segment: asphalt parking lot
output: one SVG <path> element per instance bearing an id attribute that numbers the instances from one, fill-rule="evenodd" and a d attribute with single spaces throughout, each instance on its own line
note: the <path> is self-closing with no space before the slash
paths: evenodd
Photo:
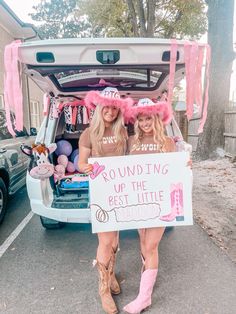
<path id="1" fill-rule="evenodd" d="M 48 314 L 61 313 L 69 313 L 98 314 L 103 313 L 101 308 L 97 291 L 97 271 L 91 266 L 95 255 L 97 243 L 96 235 L 92 234 L 90 225 L 84 224 L 68 224 L 64 229 L 47 231 L 43 229 L 37 216 L 30 214 L 29 201 L 24 187 L 10 202 L 9 207 L 4 223 L 0 227 L 1 254 L 0 263 L 0 272 L 1 276 L 0 285 L 0 312 L 15 314 L 42 313 Z M 236 288 L 236 266 L 211 240 L 207 235 L 198 225 L 188 227 L 177 227 L 165 234 L 160 246 L 160 263 L 157 283 L 153 295 L 153 305 L 146 313 L 175 314 L 235 314 L 236 302 L 235 294 Z M 134 298 L 138 291 L 141 263 L 139 256 L 138 238 L 135 230 L 120 232 L 120 243 L 121 249 L 118 256 L 117 275 L 121 283 L 122 291 L 121 295 L 114 297 L 121 313 L 124 305 Z M 21 224 L 21 230 L 17 227 Z"/>

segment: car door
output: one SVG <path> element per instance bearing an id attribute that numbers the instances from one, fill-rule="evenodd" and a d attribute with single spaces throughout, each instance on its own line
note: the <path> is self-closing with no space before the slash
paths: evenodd
<path id="1" fill-rule="evenodd" d="M 4 169 L 4 172 L 8 174 L 9 180 L 9 185 L 8 190 L 9 194 L 12 194 L 25 184 L 26 172 L 27 167 L 23 161 L 23 155 L 20 148 L 22 141 L 21 136 L 12 137 L 7 128 L 5 116 L 5 111 L 1 109 L 0 114 L 0 169 Z M 19 132 L 19 134 L 25 134 L 23 131 L 23 133 Z"/>

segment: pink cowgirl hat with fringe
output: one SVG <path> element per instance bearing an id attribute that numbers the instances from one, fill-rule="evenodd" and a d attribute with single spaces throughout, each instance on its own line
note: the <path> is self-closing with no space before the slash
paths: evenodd
<path id="1" fill-rule="evenodd" d="M 158 115 L 161 119 L 164 125 L 165 125 L 171 122 L 172 118 L 172 110 L 168 105 L 168 103 L 164 101 L 158 102 L 153 102 L 151 99 L 147 98 L 143 98 L 138 101 L 138 103 L 133 105 L 134 106 L 127 107 L 127 109 L 125 113 L 125 120 L 130 122 L 133 123 L 139 114 L 156 115 Z"/>
<path id="2" fill-rule="evenodd" d="M 119 92 L 116 88 L 112 87 L 106 87 L 103 91 L 99 92 L 100 91 L 89 91 L 85 97 L 84 102 L 85 100 L 85 106 L 89 109 L 95 109 L 97 105 L 106 106 L 115 106 L 120 108 L 123 114 L 127 107 L 133 106 L 133 102 L 132 98 L 121 98 Z"/>

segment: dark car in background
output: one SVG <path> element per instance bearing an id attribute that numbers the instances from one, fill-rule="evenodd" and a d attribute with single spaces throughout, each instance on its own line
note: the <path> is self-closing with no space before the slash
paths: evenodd
<path id="1" fill-rule="evenodd" d="M 22 152 L 20 148 L 21 144 L 24 143 L 30 145 L 34 142 L 35 138 L 34 136 L 30 136 L 25 128 L 21 132 L 16 131 L 16 137 L 12 137 L 7 128 L 6 118 L 4 110 L 0 110 L 0 223 L 3 221 L 7 206 L 8 196 L 12 195 L 25 185 L 26 179 L 26 174 L 28 162 L 28 158 Z M 12 114 L 12 120 L 14 117 Z"/>

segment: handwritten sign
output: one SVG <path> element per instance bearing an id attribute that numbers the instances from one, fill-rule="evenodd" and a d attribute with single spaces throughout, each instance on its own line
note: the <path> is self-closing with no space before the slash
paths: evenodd
<path id="1" fill-rule="evenodd" d="M 120 230 L 146 228 L 162 226 L 166 226 L 189 225 L 193 224 L 192 211 L 192 171 L 187 165 L 189 158 L 189 153 L 185 152 L 176 152 L 174 153 L 152 154 L 97 158 L 90 158 L 89 163 L 93 164 L 93 172 L 90 176 L 89 180 L 90 192 L 90 201 L 92 228 L 92 233 Z"/>

